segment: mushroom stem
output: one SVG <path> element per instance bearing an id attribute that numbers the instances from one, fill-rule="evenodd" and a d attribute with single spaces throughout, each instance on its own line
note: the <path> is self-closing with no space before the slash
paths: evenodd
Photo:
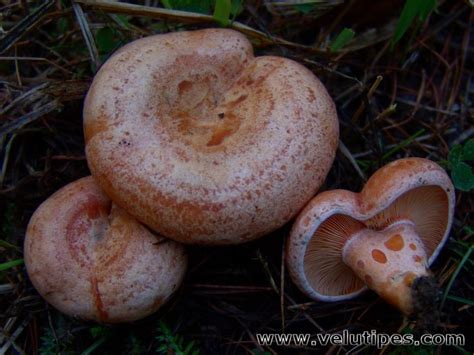
<path id="1" fill-rule="evenodd" d="M 406 220 L 395 223 L 380 231 L 364 229 L 356 233 L 348 240 L 343 249 L 343 260 L 370 288 L 376 292 L 389 303 L 395 306 L 408 315 L 414 314 L 415 309 L 414 303 L 416 297 L 413 291 L 414 280 L 431 275 L 427 265 L 427 256 L 422 242 L 416 231 L 413 222 Z"/>

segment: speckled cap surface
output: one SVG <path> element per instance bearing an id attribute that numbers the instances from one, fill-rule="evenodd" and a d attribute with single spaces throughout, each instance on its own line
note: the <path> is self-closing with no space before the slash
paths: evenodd
<path id="1" fill-rule="evenodd" d="M 254 57 L 251 45 L 245 37 L 236 31 L 224 29 L 204 30 L 157 35 L 132 42 L 121 49 L 106 62 L 97 74 L 89 91 L 84 106 L 84 124 L 87 158 L 92 174 L 112 200 L 148 226 L 166 237 L 186 243 L 209 244 L 236 244 L 251 240 L 275 230 L 291 219 L 317 191 L 324 180 L 333 161 L 338 143 L 338 123 L 334 104 L 323 85 L 308 69 L 289 59 L 271 56 Z"/>
<path id="2" fill-rule="evenodd" d="M 144 317 L 156 311 L 172 294 L 179 286 L 184 276 L 187 264 L 187 259 L 183 246 L 173 241 L 157 237 L 127 213 L 113 204 L 100 189 L 92 177 L 86 177 L 65 186 L 40 205 L 31 218 L 26 234 L 24 254 L 28 274 L 33 284 L 42 297 L 56 308 L 73 317 L 107 323 L 113 323 L 131 321 Z"/>

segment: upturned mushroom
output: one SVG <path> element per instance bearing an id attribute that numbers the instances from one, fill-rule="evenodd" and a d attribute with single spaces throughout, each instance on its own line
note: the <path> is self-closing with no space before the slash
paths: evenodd
<path id="1" fill-rule="evenodd" d="M 157 237 L 123 210 L 111 203 L 110 199 L 102 192 L 92 177 L 86 177 L 65 186 L 40 205 L 31 218 L 27 230 L 24 248 L 24 256 L 28 274 L 33 284 L 42 297 L 60 311 L 74 317 L 106 323 L 113 323 L 137 320 L 154 312 L 167 301 L 180 284 L 185 272 L 187 261 L 183 246 L 173 241 Z"/>
<path id="2" fill-rule="evenodd" d="M 288 243 L 288 268 L 293 279 L 302 291 L 313 299 L 331 302 L 354 298 L 368 287 L 376 292 L 389 303 L 397 307 L 408 316 L 423 312 L 423 307 L 431 302 L 428 298 L 436 298 L 436 284 L 428 268 L 438 255 L 447 238 L 452 221 L 454 204 L 454 189 L 446 172 L 434 162 L 419 158 L 408 158 L 392 162 L 379 170 L 371 177 L 359 194 L 343 190 L 326 191 L 316 196 L 299 215 L 292 229 Z"/>
<path id="3" fill-rule="evenodd" d="M 338 122 L 334 104 L 323 85 L 308 69 L 289 59 L 272 56 L 254 57 L 250 42 L 238 32 L 226 29 L 208 29 L 157 35 L 137 40 L 123 47 L 104 64 L 94 79 L 84 104 L 84 124 L 87 160 L 93 176 L 113 201 L 160 234 L 180 242 L 200 244 L 237 244 L 262 236 L 280 227 L 292 218 L 314 195 L 324 180 L 333 161 L 338 143 Z"/>

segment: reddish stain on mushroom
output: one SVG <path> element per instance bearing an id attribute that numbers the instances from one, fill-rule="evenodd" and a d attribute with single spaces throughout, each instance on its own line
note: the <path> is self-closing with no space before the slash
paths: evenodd
<path id="1" fill-rule="evenodd" d="M 220 145 L 226 137 L 232 135 L 233 131 L 228 129 L 221 129 L 223 130 L 219 130 L 215 131 L 211 138 L 207 143 L 207 146 L 211 146 Z"/>
<path id="2" fill-rule="evenodd" d="M 415 262 L 420 262 L 422 261 L 422 257 L 418 255 L 414 255 L 413 258 Z"/>
<path id="3" fill-rule="evenodd" d="M 309 226 L 310 222 L 311 222 L 311 218 L 310 217 L 306 217 L 303 221 L 304 226 L 307 226 L 305 227 Z"/>
<path id="4" fill-rule="evenodd" d="M 178 85 L 179 94 L 181 95 L 182 94 L 186 91 L 190 90 L 192 87 L 192 82 L 184 80 L 185 81 L 180 82 Z"/>
<path id="5" fill-rule="evenodd" d="M 367 286 L 371 287 L 373 283 L 373 278 L 369 275 L 365 275 L 364 278 L 365 282 L 367 285 Z"/>
<path id="6" fill-rule="evenodd" d="M 384 244 L 387 249 L 394 251 L 399 251 L 403 249 L 404 245 L 404 241 L 401 235 L 400 234 L 396 234 L 386 241 Z"/>
<path id="7" fill-rule="evenodd" d="M 105 311 L 104 306 L 102 299 L 101 293 L 100 293 L 98 285 L 98 280 L 94 277 L 92 277 L 91 281 L 91 285 L 92 289 L 91 289 L 98 316 L 100 321 L 107 321 L 108 317 L 108 313 Z"/>
<path id="8" fill-rule="evenodd" d="M 372 257 L 376 262 L 381 263 L 383 264 L 387 262 L 387 258 L 385 254 L 381 250 L 377 249 L 373 249 L 372 252 Z"/>
<path id="9" fill-rule="evenodd" d="M 357 266 L 362 269 L 366 266 L 365 265 L 363 261 L 362 260 L 358 260 L 357 262 Z"/>
<path id="10" fill-rule="evenodd" d="M 89 198 L 85 206 L 85 208 L 88 218 L 92 219 L 96 219 L 100 217 L 102 215 L 106 215 L 107 211 L 106 210 L 110 207 L 108 206 L 103 204 L 99 201 L 93 197 L 89 197 Z"/>
<path id="11" fill-rule="evenodd" d="M 416 245 L 414 243 L 410 243 L 409 245 L 410 249 L 415 250 L 417 249 Z"/>

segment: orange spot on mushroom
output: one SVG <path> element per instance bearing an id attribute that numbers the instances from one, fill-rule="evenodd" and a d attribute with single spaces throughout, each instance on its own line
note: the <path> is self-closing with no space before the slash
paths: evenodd
<path id="1" fill-rule="evenodd" d="M 406 285 L 410 287 L 413 283 L 416 278 L 416 274 L 412 272 L 410 272 L 404 277 L 403 281 L 405 284 Z"/>
<path id="2" fill-rule="evenodd" d="M 422 261 L 422 257 L 418 255 L 414 255 L 413 258 L 415 262 L 420 262 Z"/>
<path id="3" fill-rule="evenodd" d="M 357 262 L 357 266 L 362 269 L 366 266 L 365 265 L 363 261 L 362 260 L 358 260 Z"/>
<path id="4" fill-rule="evenodd" d="M 207 143 L 207 146 L 213 146 L 220 145 L 226 137 L 232 135 L 233 131 L 234 130 L 228 129 L 219 129 L 214 132 L 211 138 Z"/>
<path id="5" fill-rule="evenodd" d="M 414 243 L 410 243 L 409 245 L 410 249 L 415 250 L 417 249 L 416 245 Z"/>
<path id="6" fill-rule="evenodd" d="M 404 241 L 401 235 L 399 234 L 397 234 L 393 236 L 388 240 L 384 243 L 384 244 L 387 249 L 395 251 L 399 251 L 403 249 L 404 245 Z"/>
<path id="7" fill-rule="evenodd" d="M 387 262 L 387 258 L 385 254 L 381 250 L 377 249 L 373 249 L 372 252 L 372 257 L 376 262 L 381 263 L 383 264 Z"/>
<path id="8" fill-rule="evenodd" d="M 369 275 L 365 275 L 364 277 L 365 283 L 366 283 L 368 287 L 372 287 L 373 283 L 373 278 Z"/>
<path id="9" fill-rule="evenodd" d="M 226 105 L 227 107 L 232 108 L 239 104 L 240 103 L 247 99 L 248 95 L 245 94 L 240 96 L 237 99 L 230 102 Z"/>
<path id="10" fill-rule="evenodd" d="M 213 146 L 220 145 L 224 140 L 226 138 L 232 135 L 237 132 L 240 126 L 240 119 L 236 116 L 230 112 L 228 112 L 225 119 L 223 124 L 219 125 L 214 131 L 210 139 L 206 145 L 209 146 Z"/>

